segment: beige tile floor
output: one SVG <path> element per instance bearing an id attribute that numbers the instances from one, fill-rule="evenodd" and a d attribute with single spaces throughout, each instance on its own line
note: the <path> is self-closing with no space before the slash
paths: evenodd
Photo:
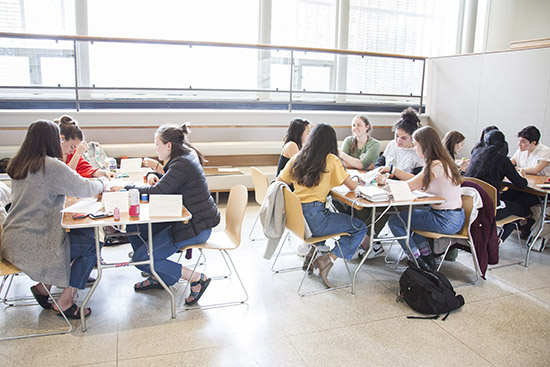
<path id="1" fill-rule="evenodd" d="M 138 270 L 129 267 L 107 270 L 90 304 L 93 310 L 86 333 L 81 333 L 78 321 L 72 321 L 76 329 L 71 334 L 0 342 L 0 366 L 328 366 L 355 365 L 390 366 L 406 365 L 417 366 L 546 366 L 550 364 L 550 250 L 532 253 L 530 267 L 514 266 L 489 271 L 486 280 L 474 286 L 456 288 L 467 300 L 462 309 L 451 314 L 447 320 L 410 320 L 405 316 L 415 314 L 407 305 L 395 301 L 401 271 L 384 263 L 383 256 L 369 260 L 359 274 L 357 292 L 354 296 L 346 289 L 301 298 L 296 293 L 302 271 L 273 275 L 270 270 L 271 264 L 262 257 L 266 241 L 248 242 L 248 234 L 259 208 L 251 198 L 245 220 L 242 246 L 232 254 L 250 296 L 246 304 L 232 307 L 185 311 L 178 310 L 176 319 L 170 319 L 168 297 L 162 289 L 138 294 L 132 288 L 134 282 L 142 279 Z M 37 306 L 10 308 L 0 307 L 0 335 L 61 326 L 61 318 Z M 200 303 L 206 303 L 242 296 L 234 280 L 220 280 L 212 283 Z M 442 270 L 456 286 L 472 278 L 470 254 L 460 254 L 458 263 L 444 263 Z M 201 269 L 210 276 L 225 272 L 217 254 L 207 254 L 207 262 Z M 127 259 L 128 245 L 104 248 L 105 260 Z M 517 242 L 512 235 L 501 251 L 502 263 L 510 262 L 517 253 Z M 329 276 L 334 283 L 345 281 L 345 267 L 338 261 Z M 31 283 L 26 277 L 18 277 L 12 290 L 16 294 L 26 294 Z M 306 289 L 322 287 L 316 275 L 307 278 Z M 286 255 L 281 265 L 300 264 L 301 258 Z M 185 284 L 177 284 L 174 288 L 179 301 Z M 351 262 L 352 270 L 358 262 Z"/>

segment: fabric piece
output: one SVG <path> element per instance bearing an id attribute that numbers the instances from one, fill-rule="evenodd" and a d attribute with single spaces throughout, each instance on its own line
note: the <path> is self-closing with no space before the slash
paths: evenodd
<path id="1" fill-rule="evenodd" d="M 441 210 L 456 209 L 462 207 L 460 186 L 454 184 L 447 174 L 445 172 L 442 163 L 439 161 L 433 161 L 431 170 L 433 177 L 426 192 L 447 199 L 444 203 L 431 205 L 432 209 Z"/>
<path id="2" fill-rule="evenodd" d="M 406 172 L 412 173 L 416 168 L 423 167 L 426 165 L 423 159 L 419 157 L 414 148 L 401 148 L 397 146 L 395 140 L 392 140 L 386 147 L 383 154 L 385 158 L 385 165 L 388 166 L 392 165 L 397 168 Z"/>

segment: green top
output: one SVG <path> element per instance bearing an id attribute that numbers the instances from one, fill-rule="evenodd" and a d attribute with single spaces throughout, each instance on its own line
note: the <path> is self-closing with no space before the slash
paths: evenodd
<path id="1" fill-rule="evenodd" d="M 380 152 L 380 145 L 379 141 L 371 137 L 370 136 L 368 140 L 362 149 L 358 149 L 353 153 L 349 150 L 352 144 L 353 138 L 352 136 L 347 136 L 344 141 L 341 148 L 343 152 L 353 157 L 358 159 L 362 162 L 363 168 L 365 168 L 372 164 L 376 162 Z"/>

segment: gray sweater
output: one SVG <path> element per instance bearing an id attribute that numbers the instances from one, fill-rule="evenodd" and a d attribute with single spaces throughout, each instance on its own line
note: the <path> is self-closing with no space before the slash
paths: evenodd
<path id="1" fill-rule="evenodd" d="M 22 270 L 33 280 L 55 285 L 61 287 L 69 287 L 70 265 L 70 244 L 68 236 L 61 226 L 62 210 L 66 195 L 78 197 L 89 197 L 97 195 L 103 191 L 103 183 L 97 180 L 84 179 L 64 163 L 54 158 L 46 157 L 45 170 L 41 169 L 21 180 L 12 180 L 12 204 L 5 223 L 0 246 L 0 255 Z"/>

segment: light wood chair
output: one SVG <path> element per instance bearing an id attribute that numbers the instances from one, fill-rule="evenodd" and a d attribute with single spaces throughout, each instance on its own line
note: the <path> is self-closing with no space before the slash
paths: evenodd
<path id="1" fill-rule="evenodd" d="M 462 195 L 462 201 L 465 214 L 465 221 L 463 226 L 459 232 L 451 235 L 434 232 L 418 230 L 412 231 L 424 237 L 435 239 L 446 238 L 450 239 L 442 258 L 444 259 L 453 243 L 453 239 L 459 239 L 467 241 L 468 245 L 469 245 L 475 272 L 476 278 L 474 282 L 468 283 L 474 285 L 478 283 L 481 277 L 481 272 L 474 244 L 470 234 L 470 219 L 473 208 L 473 198 L 470 196 Z M 439 271 L 444 261 L 443 259 L 439 265 L 437 270 Z"/>
<path id="2" fill-rule="evenodd" d="M 262 171 L 255 167 L 251 167 L 252 179 L 255 192 L 255 201 L 261 206 L 265 198 L 269 185 L 269 181 L 267 177 Z M 254 241 L 258 240 L 265 239 L 265 237 L 257 238 L 252 237 L 253 232 L 258 222 L 259 218 L 259 212 L 249 233 L 249 240 Z"/>
<path id="3" fill-rule="evenodd" d="M 300 296 L 302 296 L 324 292 L 342 288 L 351 287 L 352 276 L 347 262 L 343 256 L 342 257 L 350 279 L 350 283 L 330 288 L 307 292 L 301 292 L 301 289 L 316 256 L 319 252 L 317 243 L 325 241 L 328 239 L 334 239 L 341 254 L 343 254 L 338 239 L 343 236 L 349 236 L 349 233 L 341 232 L 323 236 L 315 237 L 305 238 L 305 220 L 303 214 L 301 202 L 299 198 L 294 193 L 288 189 L 284 187 L 285 211 L 286 218 L 285 223 L 285 227 L 301 240 L 315 247 L 315 249 L 313 254 L 299 286 L 297 291 Z"/>
<path id="4" fill-rule="evenodd" d="M 490 267 L 489 270 L 514 265 L 523 264 L 524 261 L 522 245 L 520 235 L 520 231 L 519 227 L 518 222 L 526 218 L 514 215 L 509 216 L 496 221 L 496 225 L 499 230 L 499 248 L 503 243 L 500 239 L 500 235 L 503 230 L 504 225 L 511 223 L 514 223 L 516 227 L 516 231 L 518 239 L 519 253 L 519 261 L 514 262 L 509 264 L 504 264 Z M 482 187 L 486 192 L 493 200 L 495 213 L 496 214 L 498 203 L 498 195 L 497 188 L 486 182 L 482 180 L 476 178 L 468 177 L 463 178 L 467 181 L 476 183 Z"/>
<path id="5" fill-rule="evenodd" d="M 23 301 L 23 302 L 28 301 L 31 297 L 14 298 L 8 299 L 8 295 L 14 276 L 23 274 L 21 270 L 6 260 L 1 258 L 0 259 L 0 276 L 2 277 L 2 281 L 0 285 L 0 295 L 7 284 L 3 298 L 3 303 L 10 307 L 18 306 L 18 302 Z M 10 336 L 0 338 L 0 341 L 9 340 L 28 338 L 42 336 L 54 335 L 70 333 L 73 329 L 72 325 L 63 312 L 61 314 L 68 326 L 68 330 L 54 331 L 47 331 L 40 333 L 34 333 L 22 335 Z M 47 291 L 50 298 L 59 310 L 60 308 L 55 299 L 47 288 L 44 287 Z M 33 305 L 39 305 L 35 303 L 31 304 L 27 303 L 21 304 L 26 306 Z M 2 228 L 0 225 L 0 239 L 2 232 Z"/>
<path id="6" fill-rule="evenodd" d="M 229 278 L 232 274 L 232 268 L 244 294 L 244 299 L 227 302 L 205 305 L 198 305 L 189 306 L 185 305 L 185 297 L 187 288 L 190 286 L 190 282 L 187 283 L 180 301 L 180 308 L 186 310 L 200 308 L 207 308 L 229 306 L 245 303 L 248 299 L 248 295 L 241 279 L 228 251 L 237 249 L 241 243 L 241 233 L 244 216 L 248 201 L 248 193 L 247 188 L 243 185 L 235 185 L 230 190 L 225 216 L 225 228 L 224 232 L 213 232 L 210 238 L 205 243 L 188 246 L 184 248 L 197 248 L 201 253 L 205 250 L 215 250 L 219 251 L 230 273 L 220 277 L 212 277 L 212 280 L 225 279 Z M 201 259 L 200 255 L 194 266 L 192 275 L 195 273 Z"/>

